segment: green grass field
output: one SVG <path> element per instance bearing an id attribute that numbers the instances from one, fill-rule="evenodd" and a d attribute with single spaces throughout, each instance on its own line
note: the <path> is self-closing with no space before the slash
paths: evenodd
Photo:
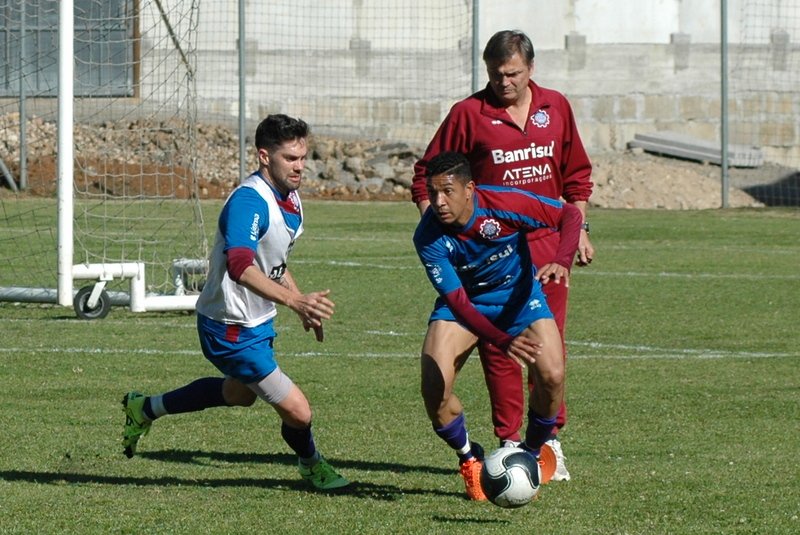
<path id="1" fill-rule="evenodd" d="M 305 332 L 286 308 L 278 314 L 277 356 L 283 368 L 307 393 L 315 410 L 315 433 L 322 452 L 355 484 L 348 495 L 310 493 L 298 478 L 293 457 L 280 438 L 278 417 L 262 403 L 248 409 L 220 409 L 160 419 L 140 444 L 140 455 L 130 460 L 122 456 L 122 394 L 130 389 L 156 394 L 216 372 L 199 353 L 192 314 L 183 313 L 134 314 L 116 307 L 104 321 L 79 321 L 70 308 L 0 302 L 0 533 L 361 533 L 365 534 L 536 533 L 800 533 L 800 238 L 799 211 L 592 211 L 592 237 L 598 252 L 591 268 L 574 270 L 570 305 L 568 385 L 570 420 L 562 439 L 573 481 L 545 486 L 538 501 L 515 511 L 465 500 L 453 453 L 430 431 L 419 393 L 418 354 L 434 295 L 414 254 L 410 239 L 417 217 L 411 204 L 306 202 L 307 233 L 295 247 L 290 268 L 304 290 L 331 288 L 338 308 L 321 345 Z M 464 402 L 473 438 L 490 447 L 495 444 L 480 364 L 473 358 L 458 380 L 457 391 Z M 215 205 L 206 205 L 206 221 L 214 221 Z"/>

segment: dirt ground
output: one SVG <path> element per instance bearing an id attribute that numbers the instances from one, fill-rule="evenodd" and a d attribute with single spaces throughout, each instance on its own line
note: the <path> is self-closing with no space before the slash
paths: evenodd
<path id="1" fill-rule="evenodd" d="M 646 153 L 638 149 L 619 153 L 592 154 L 594 189 L 590 204 L 598 207 L 643 209 L 652 208 L 675 210 L 720 208 L 721 204 L 722 188 L 721 166 L 679 159 Z M 728 173 L 729 186 L 728 199 L 730 207 L 759 207 L 761 203 L 740 189 L 751 185 L 768 183 L 794 172 L 789 169 L 770 164 L 757 168 L 729 168 Z"/>

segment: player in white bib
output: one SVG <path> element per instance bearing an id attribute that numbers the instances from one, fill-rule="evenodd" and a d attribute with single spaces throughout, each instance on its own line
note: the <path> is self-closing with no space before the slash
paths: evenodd
<path id="1" fill-rule="evenodd" d="M 220 406 L 252 406 L 258 397 L 270 404 L 281 417 L 281 436 L 297 454 L 300 476 L 318 489 L 329 490 L 345 487 L 350 483 L 335 471 L 317 450 L 311 429 L 311 407 L 303 392 L 281 371 L 274 357 L 273 348 L 275 336 L 273 325 L 277 304 L 285 305 L 298 314 L 306 331 L 313 330 L 317 341 L 323 341 L 322 321 L 332 317 L 334 306 L 327 290 L 302 294 L 287 268 L 287 259 L 295 240 L 303 233 L 303 211 L 298 193 L 307 154 L 309 129 L 305 122 L 278 114 L 269 116 L 258 125 L 255 140 L 260 168 L 243 181 L 228 198 L 220 214 L 214 246 L 210 256 L 208 277 L 197 303 L 197 327 L 203 354 L 224 376 L 198 379 L 178 389 L 155 396 L 145 396 L 137 392 L 129 392 L 122 398 L 126 419 L 123 438 L 124 453 L 132 458 L 140 438 L 149 431 L 154 420 L 164 415 L 193 412 Z"/>

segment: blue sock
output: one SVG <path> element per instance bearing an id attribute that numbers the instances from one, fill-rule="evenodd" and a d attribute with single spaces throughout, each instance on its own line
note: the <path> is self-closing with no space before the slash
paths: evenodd
<path id="1" fill-rule="evenodd" d="M 433 427 L 436 434 L 446 442 L 457 454 L 461 463 L 475 457 L 471 451 L 468 435 L 466 427 L 464 414 L 460 413 L 453 421 L 440 428 Z"/>
<path id="2" fill-rule="evenodd" d="M 165 414 L 175 414 L 200 411 L 210 407 L 227 406 L 222 394 L 222 386 L 224 379 L 216 377 L 200 378 L 175 390 L 156 396 L 148 397 L 144 403 L 143 410 L 146 416 L 153 420 Z M 160 403 L 161 407 L 155 407 Z"/>
<path id="3" fill-rule="evenodd" d="M 538 415 L 531 410 L 528 410 L 528 424 L 525 435 L 524 446 L 538 456 L 541 448 L 552 432 L 556 422 L 556 416 L 550 417 L 542 417 Z"/>
<path id="4" fill-rule="evenodd" d="M 281 434 L 284 440 L 289 446 L 298 456 L 302 460 L 312 461 L 307 464 L 311 464 L 319 458 L 315 445 L 310 425 L 301 429 L 294 428 L 289 426 L 283 421 L 281 429 Z"/>

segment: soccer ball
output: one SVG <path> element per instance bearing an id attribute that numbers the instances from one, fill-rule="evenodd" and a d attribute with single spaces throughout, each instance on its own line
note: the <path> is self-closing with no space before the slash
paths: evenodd
<path id="1" fill-rule="evenodd" d="M 503 447 L 496 450 L 484 459 L 480 478 L 482 489 L 489 500 L 496 505 L 506 508 L 514 508 L 523 506 L 533 500 L 539 492 L 541 474 L 538 462 L 532 453 L 516 447 Z"/>

